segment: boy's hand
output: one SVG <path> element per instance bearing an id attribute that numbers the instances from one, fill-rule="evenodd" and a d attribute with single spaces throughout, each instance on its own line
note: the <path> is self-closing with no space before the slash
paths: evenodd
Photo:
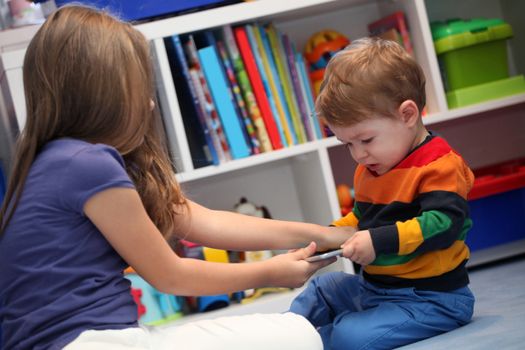
<path id="1" fill-rule="evenodd" d="M 364 266 L 369 264 L 375 260 L 376 256 L 371 237 L 370 233 L 367 229 L 363 231 L 358 231 L 344 243 L 341 247 L 343 250 L 343 256 L 359 264 Z"/>
<path id="2" fill-rule="evenodd" d="M 335 249 L 337 249 L 345 242 L 356 232 L 356 228 L 349 226 L 343 226 L 339 227 L 326 227 L 325 231 L 326 231 L 323 235 L 323 241 L 318 244 L 317 251 L 325 251 Z"/>

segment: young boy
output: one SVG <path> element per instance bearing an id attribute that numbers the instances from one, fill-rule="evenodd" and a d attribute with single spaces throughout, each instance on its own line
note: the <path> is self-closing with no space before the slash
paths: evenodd
<path id="1" fill-rule="evenodd" d="M 452 330 L 470 321 L 473 311 L 474 297 L 468 287 L 469 280 L 465 265 L 469 257 L 469 250 L 464 241 L 471 224 L 466 197 L 473 183 L 473 174 L 459 154 L 452 149 L 444 139 L 426 130 L 421 118 L 421 112 L 425 105 L 425 77 L 419 65 L 396 42 L 368 38 L 358 40 L 335 56 L 328 64 L 320 94 L 316 102 L 316 111 L 326 122 L 335 135 L 348 149 L 358 165 L 354 177 L 355 203 L 352 213 L 334 222 L 333 226 L 352 226 L 357 232 L 342 245 L 343 256 L 363 266 L 360 276 L 337 272 L 318 276 L 292 303 L 291 310 L 308 318 L 321 334 L 325 349 L 391 349 Z"/>

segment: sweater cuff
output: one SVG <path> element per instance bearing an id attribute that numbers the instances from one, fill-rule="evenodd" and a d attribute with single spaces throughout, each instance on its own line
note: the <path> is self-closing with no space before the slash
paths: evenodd
<path id="1" fill-rule="evenodd" d="M 394 225 L 390 225 L 376 228 L 369 229 L 371 236 L 376 255 L 383 254 L 397 254 L 399 250 L 399 239 L 397 227 L 394 223 Z"/>

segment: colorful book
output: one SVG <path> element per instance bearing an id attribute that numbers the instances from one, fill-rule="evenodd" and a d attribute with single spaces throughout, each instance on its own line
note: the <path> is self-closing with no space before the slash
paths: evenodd
<path id="1" fill-rule="evenodd" d="M 223 72 L 223 76 L 227 77 L 227 73 L 222 60 L 218 51 L 216 38 L 211 30 L 205 30 L 194 34 L 196 42 L 198 48 L 202 48 L 210 46 L 214 47 L 216 51 L 220 61 L 220 67 Z M 236 116 L 239 118 L 239 122 L 241 126 L 242 133 L 244 137 L 246 142 L 252 151 L 253 147 L 251 139 L 242 117 L 230 85 L 227 78 L 228 94 L 229 94 L 236 112 Z"/>
<path id="2" fill-rule="evenodd" d="M 231 26 L 227 25 L 222 27 L 222 36 L 232 62 L 241 91 L 243 97 L 246 104 L 246 108 L 252 121 L 262 152 L 267 152 L 273 149 L 262 115 L 253 92 L 251 84 L 242 59 L 239 52 Z"/>
<path id="3" fill-rule="evenodd" d="M 200 108 L 199 101 L 189 74 L 189 68 L 183 50 L 179 35 L 175 35 L 165 40 L 166 48 L 168 53 L 171 71 L 175 86 L 188 143 L 192 157 L 192 161 L 195 168 L 199 168 L 213 164 L 219 164 L 219 160 L 208 130 L 204 121 L 204 117 Z"/>
<path id="4" fill-rule="evenodd" d="M 261 153 L 260 143 L 257 137 L 253 124 L 249 115 L 238 84 L 234 69 L 224 44 L 221 40 L 217 40 L 217 49 L 224 66 L 226 75 L 237 106 L 238 113 L 240 114 L 249 138 L 253 154 L 257 154 Z"/>
<path id="5" fill-rule="evenodd" d="M 290 137 L 282 123 L 282 119 L 277 106 L 268 78 L 262 56 L 264 52 L 262 46 L 256 36 L 254 32 L 259 32 L 251 25 L 246 25 L 245 27 L 252 50 L 254 53 L 255 60 L 260 77 L 271 109 L 273 118 L 278 128 L 280 137 L 284 147 L 288 147 L 290 143 Z"/>
<path id="6" fill-rule="evenodd" d="M 274 149 L 279 149 L 283 148 L 282 140 L 275 120 L 273 117 L 272 111 L 262 81 L 248 37 L 245 27 L 235 27 L 234 32 L 235 38 L 249 77 L 256 99 L 258 105 L 262 114 L 267 131 Z"/>
<path id="7" fill-rule="evenodd" d="M 193 35 L 190 34 L 183 45 L 187 56 L 189 67 L 195 69 L 199 78 L 198 83 L 194 84 L 199 98 L 204 109 L 204 113 L 218 154 L 221 161 L 228 161 L 232 159 L 230 151 L 219 116 L 214 104 L 199 60 L 196 46 Z M 214 139 L 218 139 L 219 146 L 216 145 L 218 141 Z"/>
<path id="8" fill-rule="evenodd" d="M 209 46 L 198 50 L 198 55 L 215 104 L 217 108 L 219 116 L 223 125 L 233 159 L 237 159 L 246 157 L 250 155 L 251 150 L 244 137 L 241 125 L 239 121 L 239 117 L 236 112 L 234 102 L 231 97 L 226 78 L 224 75 L 220 60 L 214 46 Z"/>
<path id="9" fill-rule="evenodd" d="M 290 139 L 288 143 L 290 145 L 294 145 L 298 143 L 297 132 L 294 127 L 290 110 L 286 101 L 275 62 L 266 31 L 261 25 L 254 25 L 254 31 L 255 37 L 262 50 L 262 59 L 266 72 L 272 93 L 281 119 L 281 123 L 285 131 L 285 134 L 289 134 Z"/>
<path id="10" fill-rule="evenodd" d="M 289 108 L 290 114 L 299 143 L 302 143 L 316 138 L 310 135 L 311 131 L 308 125 L 303 125 L 302 117 L 306 113 L 301 113 L 295 93 L 291 83 L 291 79 L 280 37 L 280 34 L 273 25 L 269 25 L 266 29 L 272 53 L 274 57 L 275 64 L 278 72 L 279 78 L 285 98 L 287 104 Z"/>
<path id="11" fill-rule="evenodd" d="M 312 122 L 314 125 L 315 134 L 318 139 L 322 138 L 322 133 L 317 118 L 313 117 L 312 116 L 314 109 L 313 95 L 311 95 L 310 81 L 309 79 L 304 83 L 300 77 L 300 73 L 296 64 L 295 49 L 293 45 L 286 34 L 282 34 L 282 38 L 283 48 L 284 48 L 288 66 L 292 80 L 292 84 L 296 95 L 301 102 L 305 111 L 302 115 L 304 125 L 305 124 Z"/>
<path id="12" fill-rule="evenodd" d="M 198 71 L 194 68 L 190 68 L 189 73 L 192 81 L 195 87 L 196 93 L 199 100 L 203 115 L 208 113 L 205 106 L 206 100 L 202 86 L 200 80 Z M 216 132 L 213 128 L 213 126 L 211 118 L 207 118 L 206 122 L 208 129 L 212 138 L 213 145 L 217 153 L 220 162 L 225 162 L 228 160 L 225 155 L 219 138 Z"/>
<path id="13" fill-rule="evenodd" d="M 388 35 L 392 35 L 392 32 L 388 33 L 389 30 L 394 29 L 397 31 L 394 35 L 395 38 L 398 32 L 400 38 L 396 39 L 405 49 L 409 54 L 413 55 L 413 49 L 407 24 L 406 23 L 404 12 L 398 11 L 369 24 L 368 29 L 371 36 L 381 36 L 384 34 Z"/>
<path id="14" fill-rule="evenodd" d="M 314 115 L 315 107 L 315 102 L 314 102 L 312 86 L 310 80 L 308 77 L 308 73 L 306 69 L 306 64 L 305 64 L 303 55 L 299 52 L 295 52 L 295 63 L 297 70 L 299 74 L 299 79 L 301 82 L 301 88 L 303 92 L 304 97 L 308 102 L 311 111 L 309 119 L 313 125 L 314 122 L 319 122 L 318 118 Z"/>

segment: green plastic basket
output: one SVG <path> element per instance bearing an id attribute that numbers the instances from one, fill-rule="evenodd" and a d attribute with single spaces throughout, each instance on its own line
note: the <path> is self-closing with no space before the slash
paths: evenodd
<path id="1" fill-rule="evenodd" d="M 445 22 L 432 22 L 431 28 L 435 49 L 438 57 L 446 91 L 451 91 L 492 81 L 504 79 L 509 77 L 507 58 L 506 40 L 513 35 L 511 26 L 499 19 L 478 19 L 468 20 L 452 20 Z"/>

